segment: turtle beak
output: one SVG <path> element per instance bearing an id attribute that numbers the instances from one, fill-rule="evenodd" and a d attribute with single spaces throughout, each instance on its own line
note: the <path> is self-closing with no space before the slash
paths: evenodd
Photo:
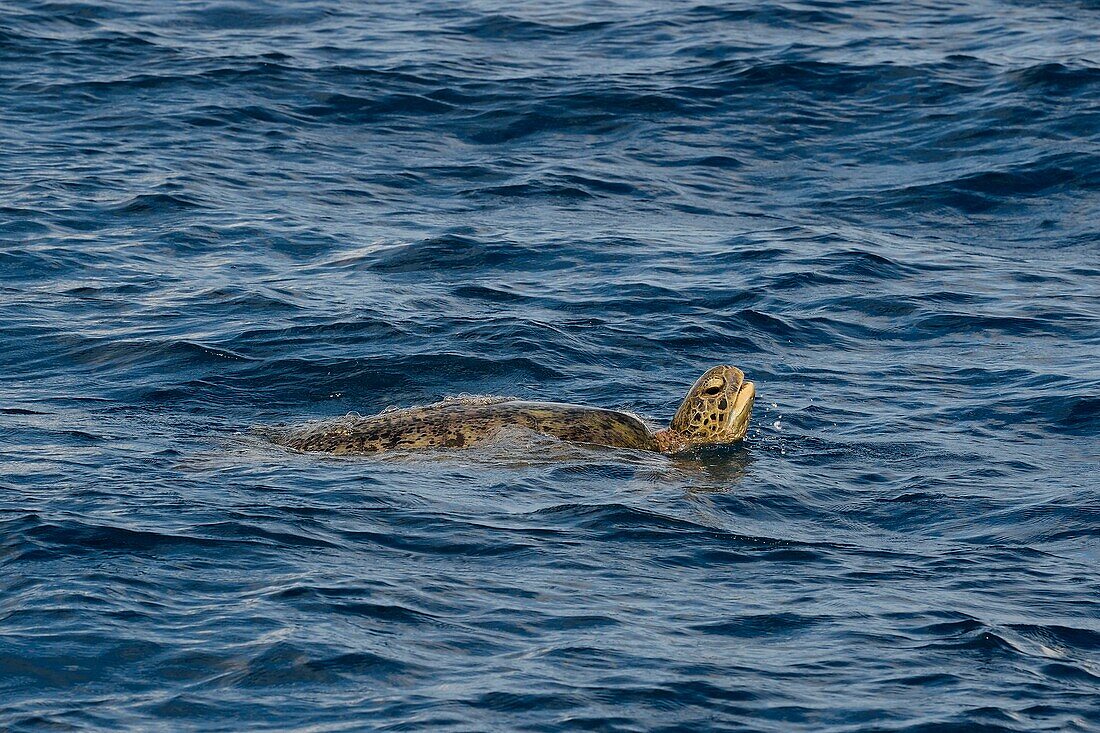
<path id="1" fill-rule="evenodd" d="M 720 368 L 728 386 L 731 403 L 728 422 L 723 442 L 732 443 L 742 440 L 747 432 L 748 427 L 756 392 L 754 383 L 745 380 L 745 373 L 740 369 L 731 365 L 724 365 Z"/>
<path id="2" fill-rule="evenodd" d="M 747 432 L 752 409 L 756 393 L 755 384 L 750 381 L 743 381 L 734 399 L 730 412 L 730 421 L 729 428 L 731 436 L 730 442 L 742 440 Z"/>

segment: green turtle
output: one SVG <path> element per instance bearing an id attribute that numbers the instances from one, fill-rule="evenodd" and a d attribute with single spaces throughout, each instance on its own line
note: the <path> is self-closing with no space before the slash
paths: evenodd
<path id="1" fill-rule="evenodd" d="M 450 399 L 432 405 L 393 410 L 367 417 L 350 416 L 337 422 L 323 423 L 285 435 L 279 442 L 296 450 L 346 455 L 433 448 L 465 448 L 486 440 L 507 427 L 524 428 L 563 440 L 622 448 L 673 453 L 699 445 L 735 443 L 745 437 L 756 390 L 752 382 L 746 382 L 742 370 L 732 366 L 717 366 L 708 370 L 694 384 L 672 419 L 670 428 L 654 432 L 634 414 L 573 404 L 527 401 L 510 398 L 482 399 Z"/>

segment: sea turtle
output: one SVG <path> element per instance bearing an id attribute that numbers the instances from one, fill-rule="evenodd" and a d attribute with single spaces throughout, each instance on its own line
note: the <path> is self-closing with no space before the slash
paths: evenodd
<path id="1" fill-rule="evenodd" d="M 704 444 L 729 444 L 741 440 L 746 432 L 755 395 L 754 383 L 745 381 L 743 372 L 734 366 L 715 366 L 697 379 L 675 414 L 668 429 L 653 432 L 639 418 L 623 412 L 571 404 L 526 401 L 510 398 L 484 399 L 453 399 L 427 406 L 392 410 L 368 417 L 351 416 L 336 422 L 323 423 L 284 435 L 278 442 L 296 450 L 337 454 L 366 454 L 392 450 L 469 447 L 511 426 L 523 428 L 564 440 L 623 448 L 673 453 Z"/>

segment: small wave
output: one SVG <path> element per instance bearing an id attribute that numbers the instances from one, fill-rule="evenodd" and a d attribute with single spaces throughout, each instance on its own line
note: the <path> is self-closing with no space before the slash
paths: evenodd
<path id="1" fill-rule="evenodd" d="M 194 197 L 179 195 L 159 193 L 155 194 L 140 194 L 120 204 L 110 207 L 110 211 L 121 214 L 140 214 L 152 216 L 156 216 L 186 211 L 203 207 L 202 203 Z"/>
<path id="2" fill-rule="evenodd" d="M 444 622 L 431 614 L 394 603 L 371 602 L 366 600 L 349 597 L 358 594 L 352 589 L 336 589 L 314 588 L 306 586 L 296 586 L 278 592 L 274 597 L 281 601 L 290 603 L 298 607 L 311 612 L 333 613 L 367 619 L 387 624 L 418 625 L 438 625 Z M 370 589 L 362 589 L 361 593 L 367 596 L 371 595 Z"/>
<path id="3" fill-rule="evenodd" d="M 198 7 L 191 9 L 180 17 L 181 21 L 190 27 L 221 30 L 246 30 L 253 31 L 286 27 L 301 28 L 326 20 L 333 14 L 323 9 L 304 6 L 290 8 L 276 7 L 269 5 L 251 6 L 239 3 L 204 3 Z"/>
<path id="4" fill-rule="evenodd" d="M 352 396 L 394 394 L 399 387 L 412 388 L 412 394 L 439 393 L 464 383 L 491 382 L 510 384 L 549 380 L 561 376 L 533 360 L 522 358 L 499 360 L 456 354 L 442 353 L 393 357 L 370 356 L 359 359 L 282 359 L 252 360 L 233 371 L 208 376 L 183 388 L 159 388 L 148 395 L 149 399 L 193 398 L 205 392 L 213 400 L 219 395 L 236 392 L 253 394 L 255 398 L 266 401 L 274 396 L 284 399 L 323 399 L 335 394 Z"/>
<path id="5" fill-rule="evenodd" d="M 1082 65 L 1078 66 L 1066 63 L 1047 62 L 1008 72 L 1008 77 L 1015 83 L 1028 89 L 1068 96 L 1076 96 L 1088 91 L 1093 87 L 1100 87 L 1100 67 Z"/>
<path id="6" fill-rule="evenodd" d="M 722 530 L 639 508 L 620 504 L 565 504 L 536 510 L 531 517 L 551 518 L 558 523 L 564 522 L 610 541 L 619 542 L 653 542 L 674 541 L 688 537 L 706 538 L 722 547 L 722 551 L 735 554 L 751 551 L 758 552 L 761 559 L 789 561 L 793 560 L 820 559 L 819 553 L 810 544 L 766 537 L 740 534 Z"/>
<path id="7" fill-rule="evenodd" d="M 529 269 L 541 262 L 545 263 L 544 267 L 553 267 L 555 255 L 540 252 L 520 243 L 503 241 L 488 242 L 478 238 L 460 234 L 447 234 L 418 242 L 396 246 L 381 250 L 373 256 L 370 266 L 374 270 L 391 273 L 412 272 L 427 270 L 458 271 L 480 271 L 490 269 Z"/>
<path id="8" fill-rule="evenodd" d="M 331 685 L 346 679 L 400 680 L 423 674 L 423 668 L 419 665 L 404 662 L 397 658 L 368 652 L 348 652 L 322 656 L 319 650 L 307 649 L 290 642 L 283 641 L 270 644 L 243 660 L 216 680 L 216 687 L 254 689 Z"/>
<path id="9" fill-rule="evenodd" d="M 186 341 L 126 340 L 63 337 L 56 337 L 55 342 L 60 348 L 61 354 L 51 354 L 50 358 L 60 356 L 68 360 L 71 365 L 78 365 L 97 370 L 123 370 L 136 366 L 150 367 L 156 365 L 170 366 L 174 369 L 186 369 L 219 364 L 223 362 L 249 362 L 251 358 L 231 351 Z"/>
<path id="10" fill-rule="evenodd" d="M 453 105 L 417 94 L 399 93 L 375 98 L 358 97 L 346 95 L 328 95 L 321 103 L 296 110 L 296 114 L 312 118 L 335 118 L 346 124 L 359 124 L 389 115 L 423 115 L 444 114 L 454 110 Z"/>
<path id="11" fill-rule="evenodd" d="M 1012 201 L 1053 194 L 1076 186 L 1089 171 L 1100 169 L 1100 157 L 1076 154 L 1057 154 L 1031 162 L 1012 166 L 1004 170 L 967 171 L 943 180 L 909 185 L 887 191 L 884 197 L 887 201 L 916 210 L 932 211 L 937 207 L 948 207 L 971 213 L 983 213 Z"/>
<path id="12" fill-rule="evenodd" d="M 506 39 L 518 41 L 552 39 L 564 36 L 572 36 L 599 32 L 611 25 L 605 21 L 597 21 L 566 23 L 552 23 L 535 21 L 501 13 L 478 14 L 480 15 L 455 29 L 462 34 L 495 41 Z"/>
<path id="13" fill-rule="evenodd" d="M 104 553 L 134 554 L 187 552 L 191 550 L 210 549 L 246 544 L 245 540 L 238 538 L 217 539 L 198 535 L 175 534 L 70 520 L 61 522 L 44 521 L 35 515 L 29 515 L 21 521 L 23 527 L 17 536 L 23 548 L 18 556 L 22 562 L 39 561 L 73 555 L 97 555 Z"/>
<path id="14" fill-rule="evenodd" d="M 795 636 L 829 620 L 821 617 L 810 617 L 787 613 L 776 613 L 774 614 L 760 614 L 740 616 L 735 619 L 696 625 L 691 628 L 705 634 L 748 638 L 767 637 L 790 637 Z"/>

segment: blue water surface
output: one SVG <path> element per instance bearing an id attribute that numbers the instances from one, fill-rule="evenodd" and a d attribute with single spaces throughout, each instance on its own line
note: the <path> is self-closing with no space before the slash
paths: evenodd
<path id="1" fill-rule="evenodd" d="M 1098 731 L 1100 723 L 1100 6 L 1087 0 L 950 2 L 613 0 L 504 3 L 481 0 L 396 2 L 155 0 L 4 0 L 0 19 L 0 730 L 575 731 Z M 284 451 L 254 430 L 470 393 L 570 401 L 634 411 L 662 424 L 699 373 L 717 362 L 741 365 L 760 391 L 744 446 L 673 457 L 510 435 L 473 451 L 343 459 Z"/>

